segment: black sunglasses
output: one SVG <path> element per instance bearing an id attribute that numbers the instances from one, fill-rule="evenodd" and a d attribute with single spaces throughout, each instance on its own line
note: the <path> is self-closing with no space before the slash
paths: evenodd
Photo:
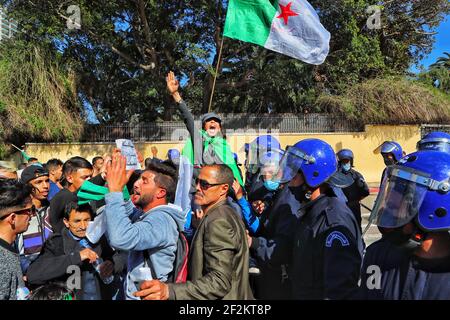
<path id="1" fill-rule="evenodd" d="M 197 178 L 195 181 L 196 186 L 198 184 L 199 184 L 201 189 L 204 190 L 206 190 L 214 186 L 222 185 L 226 183 L 219 183 L 213 184 L 209 183 L 205 180 Z"/>
<path id="2" fill-rule="evenodd" d="M 12 212 L 0 218 L 0 220 L 4 220 L 4 219 L 12 214 L 21 215 L 25 214 L 31 217 L 35 216 L 37 211 L 34 205 L 32 205 L 32 207 L 24 209 L 18 211 Z"/>

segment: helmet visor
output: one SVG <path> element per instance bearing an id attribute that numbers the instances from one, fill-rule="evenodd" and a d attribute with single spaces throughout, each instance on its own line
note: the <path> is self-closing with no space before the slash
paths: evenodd
<path id="1" fill-rule="evenodd" d="M 280 181 L 278 182 L 283 183 L 288 182 L 293 179 L 304 163 L 314 163 L 315 161 L 314 157 L 310 156 L 305 152 L 289 145 L 280 162 L 279 166 L 279 170 L 275 176 L 273 180 Z"/>
<path id="2" fill-rule="evenodd" d="M 256 174 L 259 170 L 265 166 L 274 165 L 278 167 L 279 162 L 282 156 L 283 152 L 282 150 L 275 148 L 271 148 L 269 149 L 259 145 L 256 143 L 251 143 L 249 146 L 248 156 L 246 166 L 246 170 L 252 174 Z"/>
<path id="3" fill-rule="evenodd" d="M 450 153 L 450 140 L 446 139 L 426 139 L 418 142 L 417 149 L 420 150 L 426 150 L 439 151 L 443 152 Z"/>
<path id="4" fill-rule="evenodd" d="M 373 218 L 378 226 L 388 228 L 395 228 L 400 227 L 411 221 L 418 213 L 426 194 L 428 187 L 430 175 L 409 168 L 397 166 L 388 167 L 381 186 L 379 196 L 372 212 Z"/>
<path id="5" fill-rule="evenodd" d="M 372 152 L 375 154 L 386 153 L 390 153 L 394 151 L 397 147 L 395 144 L 389 141 L 385 141 L 378 147 Z"/>

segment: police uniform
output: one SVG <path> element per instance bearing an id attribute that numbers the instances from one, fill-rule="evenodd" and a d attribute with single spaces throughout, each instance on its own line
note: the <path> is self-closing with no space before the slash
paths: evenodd
<path id="1" fill-rule="evenodd" d="M 295 195 L 288 186 L 284 186 L 282 189 L 278 190 L 273 200 L 273 205 L 262 213 L 260 218 L 260 222 L 258 230 L 255 236 L 252 240 L 252 244 L 250 248 L 251 254 L 257 259 L 257 265 L 260 269 L 261 273 L 257 278 L 254 285 L 254 294 L 256 299 L 270 299 L 274 300 L 291 298 L 291 284 L 288 275 L 288 267 L 291 261 L 292 246 L 296 223 L 297 219 L 296 214 L 300 207 L 300 203 L 295 197 Z"/>
<path id="2" fill-rule="evenodd" d="M 347 204 L 353 213 L 357 221 L 359 226 L 361 226 L 362 219 L 361 218 L 361 210 L 360 201 L 366 197 L 370 194 L 368 186 L 363 177 L 360 173 L 352 169 L 347 173 L 344 172 L 344 174 L 350 174 L 354 180 L 353 184 L 343 189 L 344 194 L 347 198 Z"/>
<path id="3" fill-rule="evenodd" d="M 293 264 L 291 272 L 291 276 L 293 291 L 293 298 L 301 300 L 310 299 L 348 299 L 357 297 L 363 246 L 360 229 L 356 220 L 348 207 L 344 203 L 334 196 L 323 194 L 303 207 L 299 212 L 299 220 L 296 230 L 293 255 Z"/>
<path id="4" fill-rule="evenodd" d="M 369 246 L 365 255 L 363 265 L 361 279 L 361 298 L 371 300 L 446 300 L 450 299 L 450 252 L 447 257 L 438 259 L 426 259 L 420 258 L 392 243 L 389 239 L 389 234 L 385 237 Z"/>

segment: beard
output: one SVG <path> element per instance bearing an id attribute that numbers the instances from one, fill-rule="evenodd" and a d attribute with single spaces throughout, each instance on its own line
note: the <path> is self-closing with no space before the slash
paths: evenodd
<path id="1" fill-rule="evenodd" d="M 152 194 L 144 194 L 146 195 L 141 195 L 137 201 L 135 202 L 135 206 L 139 207 L 142 209 L 148 206 L 148 204 L 152 202 L 154 198 L 154 195 Z"/>

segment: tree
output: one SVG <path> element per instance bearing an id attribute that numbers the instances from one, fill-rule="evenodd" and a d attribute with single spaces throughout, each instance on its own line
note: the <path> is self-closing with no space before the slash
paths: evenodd
<path id="1" fill-rule="evenodd" d="M 90 103 L 100 122 L 128 120 L 132 117 L 140 121 L 170 120 L 175 114 L 174 107 L 166 92 L 164 78 L 169 70 L 173 70 L 181 77 L 184 88 L 183 96 L 196 113 L 207 112 L 220 46 L 228 1 L 218 0 L 169 0 L 159 1 L 149 0 L 77 1 L 81 15 L 81 29 L 67 29 L 67 22 L 73 12 L 66 12 L 70 2 L 63 0 L 3 0 L 2 2 L 20 23 L 23 38 L 31 42 L 50 46 L 61 55 L 62 63 L 71 67 L 76 76 L 77 88 L 81 101 Z M 350 86 L 365 80 L 392 74 L 405 74 L 410 66 L 431 50 L 433 41 L 433 31 L 450 9 L 448 0 L 391 0 L 387 1 L 363 0 L 310 0 L 311 4 L 316 8 L 324 25 L 332 34 L 330 55 L 322 66 L 312 66 L 253 45 L 225 38 L 216 87 L 213 109 L 220 112 L 294 112 L 321 111 L 314 102 L 322 93 L 341 94 Z M 371 31 L 366 25 L 369 15 L 366 11 L 369 5 L 381 5 L 381 29 Z"/>
<path id="2" fill-rule="evenodd" d="M 0 147 L 0 154 L 4 154 L 9 148 L 4 144 L 10 142 L 20 145 L 31 140 L 46 141 L 73 141 L 79 139 L 83 126 L 82 120 L 79 115 L 80 107 L 76 93 L 73 71 L 60 66 L 60 56 L 54 54 L 52 50 L 46 50 L 41 46 L 30 46 L 30 44 L 16 41 L 12 43 L 1 43 L 0 52 L 0 136 L 3 143 Z"/>

